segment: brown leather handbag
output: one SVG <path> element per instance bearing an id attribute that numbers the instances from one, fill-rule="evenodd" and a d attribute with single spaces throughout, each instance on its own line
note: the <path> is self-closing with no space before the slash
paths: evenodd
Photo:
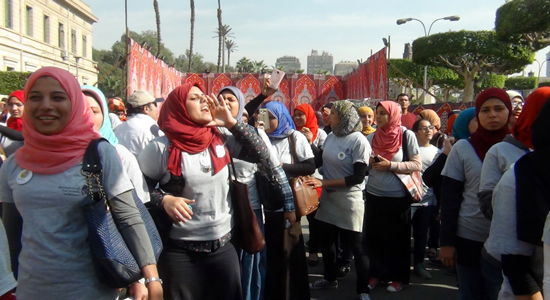
<path id="1" fill-rule="evenodd" d="M 290 186 L 292 190 L 295 203 L 295 206 L 297 217 L 305 216 L 317 210 L 319 206 L 319 197 L 317 191 L 314 187 L 304 184 L 304 180 L 311 176 L 302 176 L 290 178 Z M 289 138 L 289 145 L 293 163 L 298 161 L 296 153 L 295 142 L 292 134 Z"/>
<path id="2" fill-rule="evenodd" d="M 231 186 L 230 186 L 232 201 L 234 228 L 233 226 L 233 238 L 237 245 L 249 254 L 253 254 L 257 253 L 263 249 L 265 245 L 265 239 L 257 221 L 257 217 L 252 208 L 249 198 L 249 190 L 247 185 L 237 180 L 232 156 L 231 159 L 231 164 L 235 180 L 230 175 L 231 181 Z"/>
<path id="3" fill-rule="evenodd" d="M 304 180 L 311 176 L 301 176 L 297 178 L 291 178 L 291 187 L 293 194 L 295 200 L 296 212 L 298 216 L 305 216 L 317 210 L 319 206 L 319 200 L 317 191 L 314 187 L 304 184 Z"/>

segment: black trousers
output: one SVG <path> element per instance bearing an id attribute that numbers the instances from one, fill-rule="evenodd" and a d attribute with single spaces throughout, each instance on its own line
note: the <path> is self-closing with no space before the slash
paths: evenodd
<path id="1" fill-rule="evenodd" d="M 369 277 L 369 259 L 363 250 L 362 245 L 362 233 L 343 229 L 329 223 L 318 221 L 322 232 L 323 232 L 322 247 L 324 270 L 324 278 L 332 283 L 336 278 L 337 272 L 340 265 L 336 261 L 336 254 L 335 241 L 339 234 L 341 243 L 347 246 L 351 251 L 355 257 L 355 263 L 357 276 L 356 291 L 358 294 L 371 292 L 368 286 Z"/>
<path id="2" fill-rule="evenodd" d="M 380 197 L 367 193 L 364 224 L 364 234 L 367 252 L 370 259 L 370 276 L 386 282 L 393 281 L 409 284 L 410 275 L 410 198 L 406 197 L 400 198 Z"/>
<path id="3" fill-rule="evenodd" d="M 264 300 L 310 300 L 308 271 L 307 262 L 305 254 L 305 247 L 299 221 L 298 220 L 292 228 L 285 229 L 283 212 L 271 212 L 265 211 L 265 230 L 266 250 L 267 261 Z"/>
<path id="4" fill-rule="evenodd" d="M 435 218 L 437 211 L 437 207 L 433 205 L 431 206 L 427 206 L 417 207 L 412 219 L 413 234 L 414 242 L 414 264 L 422 263 L 424 261 L 425 253 L 425 248 L 427 244 L 428 236 L 428 232 L 432 219 Z"/>
<path id="5" fill-rule="evenodd" d="M 169 242 L 164 246 L 166 247 L 159 260 L 158 264 L 160 276 L 164 281 L 163 287 L 164 291 L 164 298 L 168 300 L 216 300 L 220 299 L 229 300 L 242 300 L 239 260 L 235 249 L 233 245 L 229 243 L 211 253 L 203 253 L 184 250 Z"/>

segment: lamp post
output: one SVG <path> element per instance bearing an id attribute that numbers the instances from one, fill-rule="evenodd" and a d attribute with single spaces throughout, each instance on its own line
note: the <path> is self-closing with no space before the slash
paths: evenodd
<path id="1" fill-rule="evenodd" d="M 540 73 L 544 64 L 548 62 L 549 59 L 545 59 L 541 64 L 538 60 L 535 59 L 535 62 L 537 62 L 539 69 L 538 68 L 537 84 L 539 83 L 540 79 Z"/>
<path id="2" fill-rule="evenodd" d="M 421 23 L 424 31 L 425 37 L 429 36 L 432 28 L 433 24 L 441 20 L 447 20 L 452 22 L 455 21 L 459 21 L 461 16 L 455 15 L 452 16 L 450 16 L 439 18 L 433 21 L 430 25 L 428 31 L 426 31 L 426 27 L 424 23 L 420 20 L 415 18 L 406 18 L 398 19 L 396 22 L 397 25 L 401 25 L 413 20 Z M 424 73 L 423 86 L 425 90 L 424 92 L 424 99 L 426 94 L 426 92 L 425 91 L 428 89 L 427 84 L 427 65 L 425 65 L 424 68 Z"/>

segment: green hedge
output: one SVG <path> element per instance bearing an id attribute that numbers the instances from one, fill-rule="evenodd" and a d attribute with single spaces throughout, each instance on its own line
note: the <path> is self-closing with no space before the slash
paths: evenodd
<path id="1" fill-rule="evenodd" d="M 21 72 L 8 71 L 4 72 L 0 72 L 0 94 L 8 95 L 12 92 L 16 90 L 22 90 L 30 73 L 28 72 Z"/>
<path id="2" fill-rule="evenodd" d="M 538 87 L 550 87 L 550 82 L 542 82 L 538 84 Z"/>
<path id="3" fill-rule="evenodd" d="M 522 76 L 518 77 L 511 77 L 506 79 L 505 85 L 507 89 L 514 90 L 524 90 L 535 89 L 537 86 L 537 78 L 535 77 L 529 77 Z"/>

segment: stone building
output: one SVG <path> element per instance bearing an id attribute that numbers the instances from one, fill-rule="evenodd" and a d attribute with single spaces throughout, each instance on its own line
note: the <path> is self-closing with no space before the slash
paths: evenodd
<path id="1" fill-rule="evenodd" d="M 327 71 L 331 74 L 333 74 L 333 56 L 324 50 L 320 56 L 317 50 L 312 50 L 310 55 L 308 56 L 307 67 L 307 74 L 315 74 L 319 72 Z"/>
<path id="2" fill-rule="evenodd" d="M 296 73 L 297 69 L 301 69 L 301 64 L 298 58 L 294 56 L 285 56 L 277 58 L 275 66 L 278 67 L 283 67 L 283 71 L 287 73 Z"/>
<path id="3" fill-rule="evenodd" d="M 337 63 L 334 68 L 334 75 L 339 76 L 344 76 L 352 72 L 358 67 L 358 63 L 356 62 L 346 61 L 342 61 L 338 63 Z"/>
<path id="4" fill-rule="evenodd" d="M 98 72 L 92 59 L 92 24 L 98 21 L 97 17 L 93 15 L 89 6 L 81 0 L 3 0 L 0 6 L 0 71 L 15 71 L 32 72 L 44 66 L 54 66 L 68 70 L 76 76 L 81 84 L 94 84 L 98 78 Z"/>

